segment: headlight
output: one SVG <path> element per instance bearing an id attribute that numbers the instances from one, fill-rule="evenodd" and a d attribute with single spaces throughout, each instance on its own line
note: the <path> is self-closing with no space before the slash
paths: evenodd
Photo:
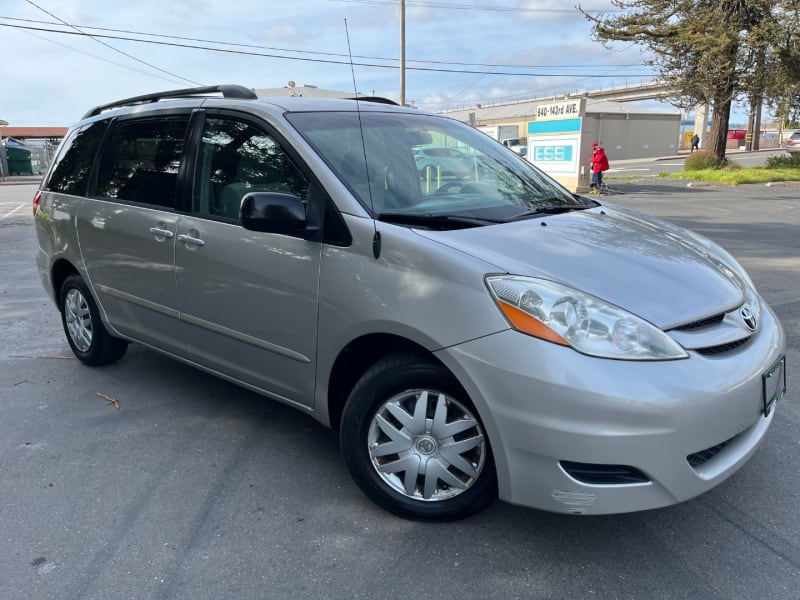
<path id="1" fill-rule="evenodd" d="M 682 347 L 665 333 L 646 321 L 626 311 L 590 295 L 550 281 L 520 276 L 491 276 L 486 279 L 488 287 L 498 306 L 511 324 L 517 331 L 558 344 L 569 346 L 582 353 L 593 356 L 629 360 L 669 360 L 689 357 Z"/>

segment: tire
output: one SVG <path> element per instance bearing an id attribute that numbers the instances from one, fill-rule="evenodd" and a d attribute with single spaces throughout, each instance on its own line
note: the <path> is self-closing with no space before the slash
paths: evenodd
<path id="1" fill-rule="evenodd" d="M 497 478 L 488 438 L 473 406 L 452 374 L 442 366 L 415 355 L 399 354 L 381 359 L 363 375 L 350 394 L 342 416 L 340 439 L 344 459 L 353 478 L 365 494 L 383 508 L 400 516 L 414 519 L 443 521 L 460 519 L 480 511 L 497 498 Z"/>
<path id="2" fill-rule="evenodd" d="M 80 276 L 74 274 L 67 277 L 61 289 L 59 304 L 62 317 L 62 324 L 69 344 L 76 357 L 85 364 L 92 366 L 100 366 L 116 362 L 125 354 L 128 344 L 125 340 L 110 336 L 101 320 L 98 308 L 88 288 Z"/>

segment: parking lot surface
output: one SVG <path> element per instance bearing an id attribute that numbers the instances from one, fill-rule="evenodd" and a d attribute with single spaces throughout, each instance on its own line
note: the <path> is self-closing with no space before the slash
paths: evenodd
<path id="1" fill-rule="evenodd" d="M 788 393 L 761 448 L 746 466 L 718 488 L 694 500 L 670 508 L 618 516 L 582 517 L 549 514 L 498 502 L 475 517 L 454 523 L 434 524 L 405 521 L 384 512 L 363 496 L 349 477 L 339 453 L 337 435 L 301 413 L 135 345 L 117 365 L 94 369 L 81 365 L 69 351 L 55 306 L 45 297 L 34 262 L 36 246 L 31 208 L 35 185 L 0 185 L 0 408 L 0 598 L 61 599 L 426 598 L 578 599 L 605 598 L 797 599 L 800 579 L 800 435 L 800 381 L 800 186 L 686 187 L 686 183 L 649 179 L 617 186 L 627 193 L 603 199 L 672 221 L 715 239 L 740 260 L 781 319 L 787 334 Z"/>

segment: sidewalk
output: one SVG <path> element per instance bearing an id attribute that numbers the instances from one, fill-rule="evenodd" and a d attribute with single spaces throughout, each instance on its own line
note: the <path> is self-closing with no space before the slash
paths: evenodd
<path id="1" fill-rule="evenodd" d="M 33 184 L 38 185 L 41 181 L 43 175 L 13 175 L 15 176 L 0 177 L 0 185 L 29 185 Z"/>

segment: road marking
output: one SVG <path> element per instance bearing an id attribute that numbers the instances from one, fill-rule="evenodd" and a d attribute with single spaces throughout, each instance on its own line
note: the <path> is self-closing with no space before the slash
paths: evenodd
<path id="1" fill-rule="evenodd" d="M 613 172 L 634 171 L 649 171 L 653 169 L 649 168 L 616 168 L 614 169 L 609 169 L 605 172 L 611 173 Z"/>
<path id="2" fill-rule="evenodd" d="M 9 217 L 21 208 L 25 207 L 28 203 L 20 203 L 19 205 L 1 217 L 0 216 L 0 221 L 2 221 Z"/>

